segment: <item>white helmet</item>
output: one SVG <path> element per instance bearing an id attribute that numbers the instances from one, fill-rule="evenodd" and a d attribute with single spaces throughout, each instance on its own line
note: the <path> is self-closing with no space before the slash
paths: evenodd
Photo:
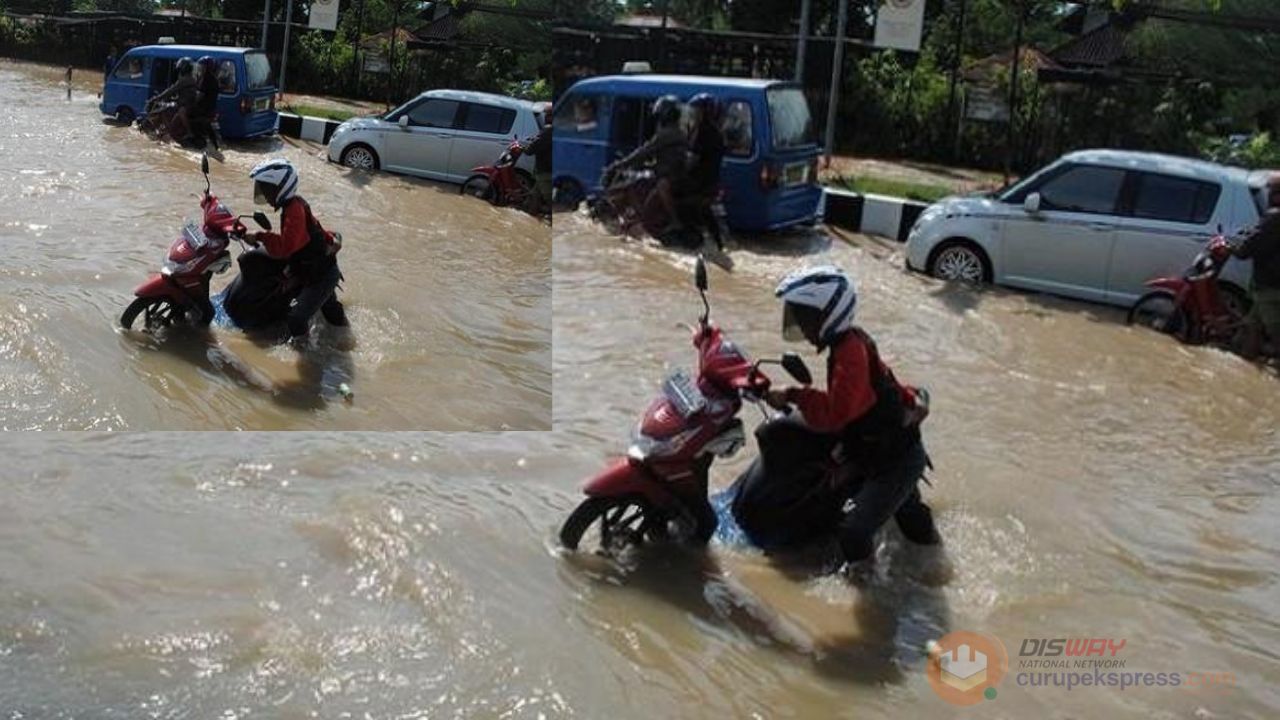
<path id="1" fill-rule="evenodd" d="M 857 296 L 853 280 L 835 266 L 827 265 L 795 271 L 785 277 L 774 292 L 784 302 L 783 323 L 783 334 L 785 339 L 795 341 L 806 339 L 801 327 L 807 318 L 809 323 L 820 323 L 817 334 L 819 348 L 828 346 L 835 337 L 852 325 Z"/>
<path id="2" fill-rule="evenodd" d="M 298 174 L 290 162 L 281 158 L 274 158 L 263 162 L 254 167 L 248 176 L 254 181 L 255 203 L 268 204 L 275 208 L 279 208 L 296 194 L 299 180 Z"/>

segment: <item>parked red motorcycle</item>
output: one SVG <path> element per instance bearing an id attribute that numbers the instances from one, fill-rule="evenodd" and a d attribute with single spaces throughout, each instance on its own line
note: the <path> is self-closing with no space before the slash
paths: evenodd
<path id="1" fill-rule="evenodd" d="M 1231 246 L 1223 236 L 1219 235 L 1212 238 L 1203 251 L 1197 255 L 1191 267 L 1180 277 L 1163 277 L 1150 280 L 1143 284 L 1153 289 L 1138 299 L 1129 311 L 1127 323 L 1148 327 L 1173 335 L 1183 342 L 1194 344 L 1207 343 L 1231 344 L 1242 326 L 1243 310 L 1241 302 L 1224 294 L 1219 285 L 1218 278 L 1231 255 Z"/>
<path id="2" fill-rule="evenodd" d="M 234 216 L 223 203 L 210 193 L 208 158 L 202 155 L 201 169 L 206 181 L 206 189 L 200 201 L 203 217 L 201 225 L 189 221 L 171 245 L 161 270 L 135 289 L 135 298 L 120 317 L 121 326 L 129 330 L 140 313 L 146 330 L 180 323 L 209 324 L 214 318 L 215 310 L 210 299 L 210 282 L 213 275 L 224 272 L 231 266 L 231 258 L 227 248 L 231 240 L 243 236 L 247 230 L 239 216 Z M 255 212 L 252 217 L 262 228 L 269 229 L 271 224 L 263 213 Z"/>
<path id="3" fill-rule="evenodd" d="M 569 515 L 560 532 L 560 542 L 568 549 L 578 549 L 587 530 L 598 524 L 600 550 L 611 552 L 647 539 L 707 542 L 716 530 L 717 518 L 707 498 L 709 468 L 716 457 L 732 457 L 745 443 L 745 431 L 738 415 L 745 400 L 760 404 L 771 380 L 758 368 L 765 362 L 781 364 L 797 381 L 807 385 L 813 381 L 801 357 L 789 352 L 779 361 L 752 361 L 709 320 L 706 266 L 701 258 L 697 258 L 695 279 L 705 307 L 697 327 L 690 327 L 700 363 L 696 380 L 679 371 L 666 378 L 661 395 L 651 403 L 635 431 L 627 456 L 614 462 L 584 485 L 585 500 Z"/>
<path id="4" fill-rule="evenodd" d="M 533 180 L 528 174 L 516 169 L 516 164 L 524 152 L 524 148 L 518 139 L 514 139 L 493 166 L 479 166 L 471 169 L 473 174 L 462 184 L 461 193 L 487 200 L 496 206 L 506 206 L 523 207 L 533 190 Z"/>

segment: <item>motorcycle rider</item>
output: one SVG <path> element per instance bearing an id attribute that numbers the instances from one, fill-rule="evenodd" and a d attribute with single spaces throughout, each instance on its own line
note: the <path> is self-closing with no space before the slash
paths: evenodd
<path id="1" fill-rule="evenodd" d="M 1271 341 L 1273 353 L 1280 338 L 1280 172 L 1269 176 L 1265 188 L 1267 195 L 1267 207 L 1260 221 L 1232 250 L 1236 257 L 1253 260 L 1251 296 L 1252 303 L 1245 329 L 1245 335 L 1240 354 L 1252 360 L 1261 353 L 1264 335 Z"/>
<path id="2" fill-rule="evenodd" d="M 675 199 L 674 186 L 681 182 L 686 168 L 687 140 L 680 128 L 681 110 L 680 100 L 675 95 L 666 95 L 655 100 L 651 108 L 651 114 L 656 124 L 656 129 L 650 139 L 630 154 L 605 168 L 606 177 L 616 171 L 653 160 L 656 179 L 655 187 L 646 201 L 648 207 L 655 202 L 660 203 L 669 221 L 669 228 L 675 228 L 678 223 Z"/>
<path id="3" fill-rule="evenodd" d="M 179 142 L 186 138 L 191 129 L 189 117 L 197 102 L 198 88 L 193 72 L 194 68 L 192 61 L 189 57 L 183 57 L 176 62 L 177 79 L 172 85 L 151 100 L 147 107 L 153 107 L 172 98 L 175 102 L 177 109 L 170 122 L 169 129 L 170 137 Z"/>
<path id="4" fill-rule="evenodd" d="M 220 87 L 216 72 L 216 63 L 212 56 L 201 56 L 198 62 L 201 71 L 198 83 L 198 93 L 193 107 L 189 114 L 189 121 L 194 142 L 202 147 L 209 141 L 215 149 L 219 149 L 217 138 L 211 124 L 216 112 L 216 105 Z"/>
<path id="5" fill-rule="evenodd" d="M 725 142 L 720 127 L 721 104 L 713 95 L 703 92 L 692 97 L 687 105 L 695 112 L 695 121 L 691 132 L 689 166 L 683 188 L 677 189 L 681 196 L 694 198 L 691 224 L 700 229 L 704 228 L 710 231 L 718 249 L 723 250 L 723 243 L 718 222 L 712 209 L 719 183 L 721 166 L 725 151 Z"/>
<path id="6" fill-rule="evenodd" d="M 803 416 L 804 423 L 815 432 L 835 434 L 839 439 L 840 465 L 846 476 L 862 480 L 852 495 L 853 508 L 835 516 L 839 547 L 853 577 L 864 577 L 874 556 L 873 535 L 892 516 L 907 539 L 920 545 L 935 545 L 941 542 L 929 508 L 921 499 L 918 484 L 929 464 L 918 426 L 927 413 L 927 396 L 921 391 L 900 384 L 880 356 L 873 338 L 854 323 L 857 296 L 853 281 L 835 266 L 820 266 L 794 272 L 783 279 L 774 293 L 783 301 L 783 335 L 788 341 L 806 340 L 820 352 L 828 351 L 827 391 L 802 386 L 770 390 L 764 400 L 778 410 L 793 404 Z"/>
<path id="7" fill-rule="evenodd" d="M 252 244 L 262 246 L 271 257 L 287 261 L 287 271 L 302 283 L 302 288 L 288 314 L 287 323 L 291 341 L 297 346 L 305 343 L 312 317 L 318 309 L 330 324 L 337 327 L 349 327 L 342 303 L 336 298 L 336 289 L 342 278 L 335 255 L 341 245 L 341 236 L 324 229 L 313 214 L 309 205 L 297 192 L 299 179 L 297 171 L 287 160 L 276 158 L 259 163 L 248 175 L 254 182 L 255 203 L 269 205 L 281 213 L 279 234 L 265 231 L 253 233 L 247 240 Z"/>
<path id="8" fill-rule="evenodd" d="M 552 108 L 549 103 L 544 111 L 545 120 L 539 132 L 527 146 L 525 152 L 535 157 L 535 184 L 532 196 L 531 210 L 532 214 L 540 216 L 550 210 L 552 191 L 551 173 L 552 169 L 552 125 L 551 120 Z"/>

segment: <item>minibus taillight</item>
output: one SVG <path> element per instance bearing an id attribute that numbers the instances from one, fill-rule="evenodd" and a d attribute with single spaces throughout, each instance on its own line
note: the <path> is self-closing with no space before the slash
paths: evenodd
<path id="1" fill-rule="evenodd" d="M 252 100 L 246 96 L 241 98 L 239 105 L 239 109 L 242 114 L 249 114 L 252 108 Z"/>
<path id="2" fill-rule="evenodd" d="M 760 185 L 765 190 L 770 190 L 775 189 L 779 186 L 780 174 L 777 168 L 773 165 L 769 163 L 763 163 L 760 173 Z"/>

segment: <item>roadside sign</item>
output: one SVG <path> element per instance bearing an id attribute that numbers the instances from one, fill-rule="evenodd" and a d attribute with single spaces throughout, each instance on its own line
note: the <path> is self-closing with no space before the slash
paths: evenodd
<path id="1" fill-rule="evenodd" d="M 967 84 L 965 91 L 965 110 L 964 115 L 965 119 L 989 122 L 1008 122 L 1010 114 L 1007 101 L 994 85 L 978 84 Z"/>
<path id="2" fill-rule="evenodd" d="M 332 31 L 336 30 L 339 12 L 339 0 L 312 0 L 310 7 L 309 28 Z"/>
<path id="3" fill-rule="evenodd" d="M 924 20 L 924 12 L 926 0 L 881 0 L 876 19 L 875 33 L 873 43 L 877 47 L 916 52 L 920 50 Z"/>
<path id="4" fill-rule="evenodd" d="M 362 67 L 364 72 L 375 73 L 388 73 L 390 69 L 387 57 L 385 52 L 371 52 L 363 55 L 363 63 Z"/>

